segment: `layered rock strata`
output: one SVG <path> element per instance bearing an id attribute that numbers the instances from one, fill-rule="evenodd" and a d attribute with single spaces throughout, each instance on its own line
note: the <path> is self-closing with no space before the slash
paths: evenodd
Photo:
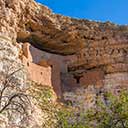
<path id="1" fill-rule="evenodd" d="M 40 59 L 45 59 L 49 62 L 49 66 L 55 67 L 53 69 L 56 74 L 58 71 L 57 77 L 53 77 L 54 79 L 54 88 L 63 88 L 59 90 L 69 90 L 73 87 L 94 85 L 103 86 L 109 86 L 113 85 L 124 86 L 124 87 L 128 85 L 128 26 L 120 26 L 109 22 L 103 23 L 97 22 L 81 19 L 76 19 L 55 14 L 51 10 L 44 6 L 37 3 L 32 0 L 0 0 L 0 31 L 2 35 L 5 35 L 13 40 L 12 42 L 23 43 L 27 42 L 39 50 L 44 51 L 48 53 L 52 56 L 59 56 L 59 63 L 53 59 L 57 57 L 47 59 L 47 57 L 43 57 Z M 57 68 L 62 66 L 66 68 L 66 71 L 62 68 Z M 59 87 L 55 81 L 60 81 Z M 37 54 L 36 58 L 41 55 Z"/>

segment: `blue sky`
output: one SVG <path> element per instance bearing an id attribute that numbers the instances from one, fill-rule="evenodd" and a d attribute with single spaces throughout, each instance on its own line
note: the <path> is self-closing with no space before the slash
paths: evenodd
<path id="1" fill-rule="evenodd" d="M 35 0 L 37 1 L 45 5 L 46 5 L 53 10 L 54 13 L 57 13 L 62 14 L 66 16 L 69 16 L 77 18 L 83 18 L 93 20 L 106 22 L 104 21 L 110 21 L 119 24 L 128 24 L 128 0 Z"/>

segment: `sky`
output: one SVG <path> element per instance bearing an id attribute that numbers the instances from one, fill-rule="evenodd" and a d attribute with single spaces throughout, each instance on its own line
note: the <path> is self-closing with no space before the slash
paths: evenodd
<path id="1" fill-rule="evenodd" d="M 92 20 L 106 22 L 106 21 L 110 21 L 114 23 L 124 25 L 128 24 L 128 0 L 36 0 L 36 1 L 41 3 L 47 6 L 51 9 L 52 9 L 54 13 L 63 14 L 61 15 L 70 16 L 75 18 L 79 18 Z"/>

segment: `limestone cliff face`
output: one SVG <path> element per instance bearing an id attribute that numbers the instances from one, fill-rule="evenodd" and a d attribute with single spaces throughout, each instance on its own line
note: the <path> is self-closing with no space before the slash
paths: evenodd
<path id="1" fill-rule="evenodd" d="M 5 35 L 18 43 L 22 43 L 27 42 L 31 44 L 38 49 L 45 51 L 51 54 L 57 54 L 63 58 L 68 56 L 72 56 L 71 59 L 68 59 L 68 63 L 66 63 L 67 72 L 63 72 L 60 68 L 60 72 L 64 75 L 61 76 L 64 85 L 68 85 L 72 82 L 74 85 L 74 77 L 77 84 L 92 84 L 91 79 L 95 83 L 99 83 L 102 79 L 104 83 L 108 85 L 114 84 L 127 86 L 128 82 L 128 26 L 121 26 L 113 24 L 109 22 L 104 23 L 96 22 L 91 21 L 82 19 L 75 19 L 67 17 L 52 13 L 52 11 L 46 7 L 37 3 L 32 0 L 0 0 L 0 31 L 2 35 Z M 100 76 L 97 78 L 94 76 Z M 67 83 L 68 80 L 70 83 Z"/>
<path id="2" fill-rule="evenodd" d="M 81 103 L 83 103 L 83 107 L 87 108 L 94 104 L 97 94 L 101 93 L 103 87 L 107 88 L 117 90 L 117 91 L 124 87 L 128 87 L 128 26 L 120 26 L 109 22 L 103 23 L 97 22 L 81 19 L 75 19 L 52 13 L 52 11 L 46 7 L 42 5 L 37 3 L 33 0 L 0 0 L 0 79 L 3 74 L 14 71 L 19 68 L 25 66 L 28 71 L 31 80 L 41 84 L 46 85 L 50 84 L 51 89 L 53 89 L 57 96 L 57 98 L 63 98 L 64 100 L 71 101 L 75 107 L 81 107 Z M 32 121 L 29 122 L 34 127 L 44 127 L 43 123 L 48 122 L 49 118 L 48 120 L 41 118 L 47 116 L 47 112 L 45 113 L 43 109 L 38 111 L 35 104 L 36 111 L 35 114 L 32 114 Z M 26 80 L 26 73 L 22 71 L 15 75 L 15 77 L 23 88 Z M 40 92 L 38 97 L 41 98 L 42 91 L 39 87 Z M 56 97 L 54 95 L 54 102 Z M 54 108 L 53 106 L 50 108 Z M 33 123 L 35 119 L 35 123 Z"/>

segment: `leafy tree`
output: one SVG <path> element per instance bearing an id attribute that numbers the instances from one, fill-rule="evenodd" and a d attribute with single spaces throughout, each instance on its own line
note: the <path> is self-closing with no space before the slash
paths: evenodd
<path id="1" fill-rule="evenodd" d="M 122 91 L 117 95 L 115 95 L 111 93 L 105 93 L 102 98 L 100 97 L 98 97 L 96 106 L 92 109 L 88 110 L 87 114 L 86 115 L 86 120 L 88 123 L 90 127 L 101 128 L 128 128 L 128 91 Z"/>
<path id="2" fill-rule="evenodd" d="M 128 128 L 128 92 L 127 90 L 123 90 L 117 95 L 107 92 L 103 93 L 103 95 L 101 95 L 97 96 L 97 100 L 96 103 L 93 107 L 86 111 L 79 111 L 79 112 L 74 110 L 65 108 L 58 112 L 58 127 L 56 128 Z"/>

